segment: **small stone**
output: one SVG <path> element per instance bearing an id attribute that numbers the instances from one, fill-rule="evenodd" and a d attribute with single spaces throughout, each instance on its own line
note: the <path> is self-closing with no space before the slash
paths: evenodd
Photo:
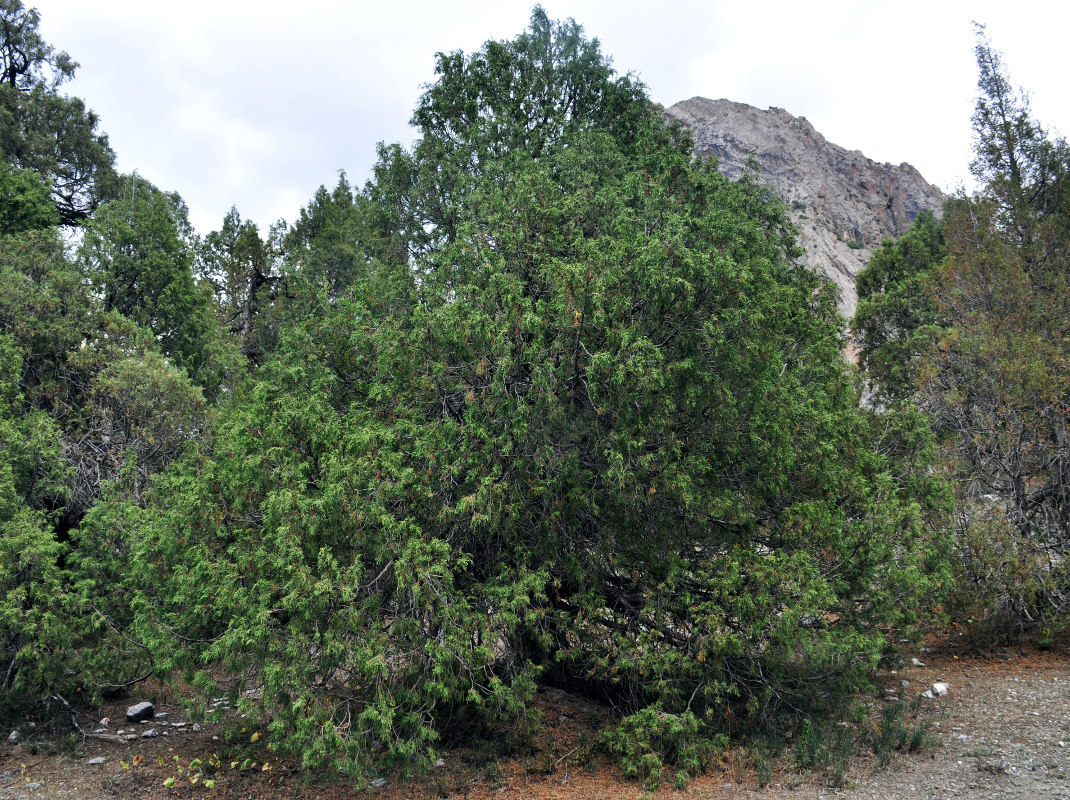
<path id="1" fill-rule="evenodd" d="M 124 738 L 128 741 L 133 741 L 137 739 L 138 738 L 136 734 L 127 734 Z"/>
<path id="2" fill-rule="evenodd" d="M 159 733 L 155 728 L 144 731 L 141 735 L 141 738 L 153 738 L 159 736 Z"/>
<path id="3" fill-rule="evenodd" d="M 138 722 L 148 720 L 154 717 L 155 712 L 153 704 L 149 702 L 142 702 L 128 708 L 126 712 L 126 717 L 129 722 Z"/>
<path id="4" fill-rule="evenodd" d="M 32 792 L 42 788 L 42 784 L 39 782 L 26 783 L 25 787 L 27 790 Z"/>
<path id="5" fill-rule="evenodd" d="M 377 789 L 381 788 L 386 784 L 386 780 L 382 778 L 377 778 L 369 782 L 369 785 L 373 788 Z"/>
<path id="6" fill-rule="evenodd" d="M 201 731 L 201 727 L 200 725 L 195 723 L 192 727 L 192 731 L 195 732 L 199 732 Z"/>
<path id="7" fill-rule="evenodd" d="M 940 682 L 935 682 L 930 688 L 930 690 L 935 697 L 943 697 L 948 695 L 948 687 L 946 683 Z"/>
<path id="8" fill-rule="evenodd" d="M 99 756 L 88 760 L 87 764 L 91 766 L 96 766 L 105 764 L 107 759 L 101 756 Z"/>
<path id="9" fill-rule="evenodd" d="M 159 721 L 166 720 L 169 716 L 168 712 L 162 712 L 154 714 L 154 719 Z"/>
<path id="10" fill-rule="evenodd" d="M 911 662 L 914 667 L 924 667 L 925 663 L 915 657 L 911 659 Z"/>
<path id="11" fill-rule="evenodd" d="M 21 737 L 18 730 L 12 730 L 7 738 L 10 743 L 18 743 Z"/>
<path id="12" fill-rule="evenodd" d="M 911 685 L 910 681 L 906 680 L 901 680 L 899 685 L 903 688 L 907 688 Z"/>
<path id="13" fill-rule="evenodd" d="M 440 758 L 435 762 L 434 767 L 437 768 L 441 768 L 445 767 L 446 763 L 443 758 Z"/>
<path id="14" fill-rule="evenodd" d="M 106 732 L 106 728 L 97 728 L 92 731 L 93 734 L 101 734 Z"/>
<path id="15" fill-rule="evenodd" d="M 179 729 L 186 727 L 187 723 L 185 722 L 173 722 L 175 723 L 170 723 L 170 726 L 174 728 L 181 728 Z"/>
<path id="16" fill-rule="evenodd" d="M 927 699 L 934 699 L 934 696 L 931 690 L 926 690 L 920 694 L 921 697 Z"/>
<path id="17" fill-rule="evenodd" d="M 110 724 L 110 717 L 105 717 L 100 720 L 98 724 L 103 728 L 107 728 Z"/>

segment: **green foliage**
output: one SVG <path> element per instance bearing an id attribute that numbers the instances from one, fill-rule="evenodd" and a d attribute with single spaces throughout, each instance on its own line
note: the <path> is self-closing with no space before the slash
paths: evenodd
<path id="1" fill-rule="evenodd" d="M 364 285 L 377 261 L 397 262 L 408 257 L 394 232 L 384 229 L 384 214 L 382 209 L 369 202 L 367 197 L 353 191 L 342 171 L 337 185 L 330 193 L 322 185 L 306 208 L 301 209 L 299 218 L 285 237 L 283 247 L 292 269 L 307 283 L 326 287 L 329 297 L 341 297 L 349 287 Z"/>
<path id="2" fill-rule="evenodd" d="M 50 198 L 47 184 L 36 174 L 28 170 L 18 169 L 5 162 L 0 162 L 0 237 L 28 230 L 49 228 L 58 223 L 59 218 Z"/>
<path id="3" fill-rule="evenodd" d="M 1 0 L 0 5 L 0 151 L 7 162 L 17 167 L 38 173 L 49 185 L 52 201 L 61 222 L 68 226 L 84 221 L 95 208 L 115 191 L 114 158 L 106 136 L 95 131 L 99 119 L 86 108 L 82 100 L 61 95 L 58 88 L 74 76 L 77 65 L 66 52 L 58 52 L 42 38 L 38 30 L 40 15 L 36 9 L 27 9 L 20 0 Z"/>
<path id="4" fill-rule="evenodd" d="M 956 198 L 946 206 L 942 225 L 923 218 L 898 243 L 885 244 L 859 279 L 860 305 L 854 324 L 862 343 L 861 361 L 880 401 L 915 401 L 929 418 L 945 446 L 944 471 L 956 487 L 957 529 L 955 611 L 980 622 L 973 634 L 989 638 L 1037 628 L 1050 633 L 1070 621 L 1070 585 L 1064 557 L 1070 537 L 1070 412 L 1070 347 L 1070 262 L 1067 245 L 1070 234 L 1070 151 L 1062 139 L 1051 139 L 1031 117 L 1025 94 L 1013 90 L 1000 59 L 980 29 L 977 48 L 980 94 L 973 120 L 976 137 L 974 172 L 983 185 L 977 196 Z"/>
<path id="5" fill-rule="evenodd" d="M 1044 229 L 1054 224 L 1065 240 L 1068 191 L 1070 187 L 1070 150 L 1063 138 L 1053 139 L 1031 115 L 1027 92 L 1014 89 L 999 52 L 993 48 L 982 25 L 978 25 L 975 53 L 979 71 L 978 86 L 980 91 L 972 119 L 975 139 L 975 158 L 970 168 L 982 187 L 982 194 L 995 203 L 997 223 L 1006 236 L 1012 239 L 1026 263 L 1047 260 L 1050 252 L 1044 244 L 1046 238 Z"/>
<path id="6" fill-rule="evenodd" d="M 1066 204 L 1070 151 L 1062 139 L 1052 140 L 1032 118 L 1024 95 L 1012 92 L 1001 61 L 981 32 L 977 49 L 981 94 L 973 120 L 978 143 L 974 171 L 985 183 L 979 196 L 962 202 L 946 224 L 950 258 L 935 276 L 933 297 L 946 330 L 928 356 L 920 377 L 920 389 L 937 428 L 952 437 L 960 496 L 961 565 L 965 576 L 977 580 L 978 593 L 969 613 L 992 631 L 1037 628 L 1053 631 L 1070 622 L 1070 576 L 1063 557 L 1070 542 L 1070 412 L 1066 399 L 1070 394 L 1070 264 L 1070 208 Z"/>
<path id="7" fill-rule="evenodd" d="M 692 772 L 698 747 L 730 719 L 767 718 L 824 692 L 856 686 L 874 666 L 889 627 L 909 627 L 941 581 L 940 488 L 928 475 L 928 445 L 908 417 L 880 421 L 858 408 L 831 290 L 790 260 L 795 248 L 780 203 L 750 178 L 735 183 L 692 156 L 692 142 L 679 127 L 669 127 L 632 78 L 618 77 L 574 23 L 552 24 L 538 8 L 527 33 L 474 54 L 439 56 L 439 80 L 425 93 L 414 117 L 423 135 L 413 149 L 383 147 L 374 183 L 355 197 L 343 180 L 334 194 L 319 193 L 293 232 L 288 251 L 307 278 L 290 283 L 286 325 L 272 358 L 231 395 L 203 449 L 185 454 L 137 504 L 112 505 L 109 527 L 130 529 L 129 558 L 142 582 L 132 601 L 137 636 L 210 693 L 241 696 L 244 712 L 267 721 L 271 745 L 360 772 L 376 761 L 417 766 L 430 762 L 442 719 L 462 709 L 494 719 L 523 717 L 540 676 L 613 696 L 629 714 L 613 747 L 652 777 L 655 758 Z"/>
<path id="8" fill-rule="evenodd" d="M 78 272 L 66 259 L 62 243 L 54 230 L 36 230 L 0 239 L 0 327 L 14 338 L 22 352 L 23 372 L 20 379 L 27 403 L 56 415 L 57 409 L 76 402 L 71 396 L 73 389 L 66 367 L 67 354 L 77 351 L 90 325 L 91 303 Z"/>
<path id="9" fill-rule="evenodd" d="M 896 240 L 884 240 L 856 281 L 859 301 L 851 327 L 860 347 L 860 365 L 878 398 L 885 402 L 909 398 L 914 390 L 919 359 L 934 334 L 933 327 L 937 319 L 937 310 L 928 285 L 934 271 L 948 254 L 942 225 L 931 212 L 921 211 L 906 234 Z"/>
<path id="10" fill-rule="evenodd" d="M 922 721 L 913 724 L 906 721 L 908 713 L 916 718 L 917 704 L 910 708 L 906 703 L 894 702 L 882 707 L 873 726 L 868 729 L 871 747 L 877 758 L 878 767 L 887 766 L 898 753 L 904 752 L 913 754 L 933 749 L 939 744 L 938 738 L 932 733 L 928 722 Z"/>
<path id="11" fill-rule="evenodd" d="M 1022 260 L 1022 249 L 1001 239 L 991 203 L 977 202 L 951 222 L 952 258 L 938 275 L 934 294 L 942 315 L 951 325 L 930 353 L 921 375 L 920 390 L 936 427 L 948 435 L 959 486 L 960 569 L 976 591 L 972 602 L 960 595 L 962 610 L 996 633 L 1067 624 L 1069 577 L 1062 555 L 1070 538 L 1070 480 L 1064 467 L 1070 457 L 1070 442 L 1067 435 L 1070 356 L 1067 322 L 1070 312 L 1065 293 L 1047 287 L 1066 284 L 1070 275 L 1056 254 L 1031 268 Z"/>
<path id="12" fill-rule="evenodd" d="M 102 206 L 87 225 L 79 250 L 79 261 L 84 272 L 102 298 L 104 310 L 118 313 L 153 332 L 163 354 L 185 369 L 197 384 L 215 395 L 237 367 L 236 352 L 224 336 L 209 299 L 210 288 L 197 286 L 192 271 L 194 253 L 185 205 L 177 194 L 167 194 L 132 176 L 129 195 Z"/>
<path id="13" fill-rule="evenodd" d="M 80 689 L 89 695 L 96 687 L 126 681 L 143 669 L 148 655 L 125 635 L 130 616 L 128 589 L 132 578 L 126 570 L 126 537 L 136 534 L 103 514 L 95 518 L 98 527 L 76 528 L 103 495 L 135 506 L 152 475 L 203 432 L 207 424 L 205 400 L 186 374 L 164 359 L 152 335 L 117 313 L 103 312 L 53 230 L 28 232 L 0 239 L 0 320 L 4 333 L 4 421 L 5 495 L 1 546 L 5 552 L 0 603 L 5 648 L 2 664 L 4 687 L 20 703 Z"/>
<path id="14" fill-rule="evenodd" d="M 263 318 L 277 296 L 276 286 L 280 278 L 275 269 L 276 253 L 270 244 L 262 239 L 256 224 L 243 219 L 233 207 L 224 219 L 221 229 L 207 234 L 197 249 L 197 272 L 211 288 L 225 325 L 238 342 L 242 353 L 258 362 L 274 345 L 277 334 Z"/>
<path id="15" fill-rule="evenodd" d="M 9 334 L 0 334 L 0 670 L 3 674 L 0 693 L 9 709 L 15 696 L 28 693 L 32 696 L 64 677 L 56 662 L 63 645 L 65 622 L 56 612 L 55 597 L 63 591 L 59 559 L 66 549 L 54 539 L 48 507 L 64 496 L 69 471 L 62 457 L 58 434 L 47 415 L 36 411 L 25 411 L 18 388 L 22 357 Z"/>
<path id="16" fill-rule="evenodd" d="M 711 741 L 702 739 L 700 732 L 702 727 L 698 719 L 689 711 L 679 714 L 666 713 L 655 705 L 647 707 L 627 717 L 615 728 L 608 731 L 605 737 L 607 748 L 620 759 L 625 776 L 643 781 L 647 788 L 654 789 L 662 783 L 666 769 L 675 769 L 682 780 L 701 773 L 711 751 L 722 749 L 728 740 L 722 735 Z"/>
<path id="17" fill-rule="evenodd" d="M 797 768 L 806 772 L 822 772 L 831 787 L 839 787 L 843 785 L 850 759 L 855 749 L 855 737 L 848 728 L 832 724 L 831 720 L 821 720 L 816 724 L 808 717 L 803 723 L 795 741 L 793 752 L 794 761 Z"/>

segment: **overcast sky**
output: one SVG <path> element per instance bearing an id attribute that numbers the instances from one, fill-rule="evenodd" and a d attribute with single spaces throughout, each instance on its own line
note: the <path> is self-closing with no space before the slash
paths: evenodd
<path id="1" fill-rule="evenodd" d="M 82 64 L 76 79 L 65 87 L 98 113 L 124 172 L 136 171 L 163 189 L 179 191 L 191 208 L 192 222 L 202 234 L 218 228 L 231 205 L 264 228 L 281 217 L 292 221 L 320 184 L 335 185 L 340 168 L 358 185 L 368 178 L 378 141 L 411 143 L 414 134 L 407 124 L 423 85 L 433 80 L 435 51 L 474 50 L 488 39 L 511 39 L 526 27 L 533 3 L 473 0 L 425 2 L 187 0 L 181 4 L 117 0 L 23 0 L 41 11 L 44 38 Z M 651 98 L 667 106 L 690 97 L 726 98 L 760 107 L 778 106 L 807 119 L 831 141 L 881 162 L 909 162 L 945 191 L 968 182 L 971 136 L 969 119 L 977 92 L 971 19 L 985 23 L 1015 82 L 1031 91 L 1033 115 L 1050 129 L 1070 133 L 1070 93 L 1066 89 L 1065 44 L 1070 6 L 1048 0 L 829 0 L 724 0 L 640 2 L 629 0 L 542 0 L 552 19 L 575 18 L 622 72 L 634 72 L 648 85 Z"/>

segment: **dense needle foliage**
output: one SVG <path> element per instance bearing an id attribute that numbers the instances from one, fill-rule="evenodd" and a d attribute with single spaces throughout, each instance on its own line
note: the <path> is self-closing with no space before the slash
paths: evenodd
<path id="1" fill-rule="evenodd" d="M 610 702 L 622 716 L 607 746 L 649 778 L 667 759 L 697 770 L 704 744 L 748 724 L 783 728 L 867 680 L 888 640 L 911 630 L 946 585 L 945 490 L 932 471 L 933 437 L 912 408 L 860 408 L 832 288 L 801 266 L 781 203 L 752 174 L 733 182 L 695 155 L 689 135 L 666 121 L 635 78 L 620 75 L 574 22 L 554 23 L 538 8 L 526 33 L 471 54 L 445 53 L 412 118 L 420 137 L 412 147 L 382 146 L 372 182 L 319 191 L 294 225 L 261 233 L 234 210 L 202 240 L 189 227 L 181 199 L 132 176 L 116 182 L 109 202 L 83 184 L 68 209 L 10 158 L 0 241 L 0 654 L 6 700 L 65 702 L 71 690 L 110 691 L 148 675 L 191 677 L 203 700 L 226 692 L 270 732 L 270 746 L 365 777 L 376 764 L 426 765 L 444 727 L 459 719 L 523 723 L 538 685 L 554 684 Z M 85 222 L 76 246 L 63 244 L 55 217 Z M 72 64 L 41 43 L 41 63 L 65 76 Z"/>
<path id="2" fill-rule="evenodd" d="M 209 445 L 159 482 L 159 505 L 137 519 L 136 563 L 151 585 L 137 594 L 138 631 L 181 666 L 210 684 L 220 676 L 251 713 L 267 715 L 275 746 L 302 751 L 307 761 L 367 764 L 379 754 L 407 764 L 428 758 L 442 721 L 458 712 L 521 717 L 539 680 L 597 694 L 626 711 L 674 715 L 699 738 L 749 717 L 772 723 L 778 710 L 821 702 L 821 693 L 852 685 L 872 669 L 890 626 L 910 625 L 939 579 L 940 545 L 926 521 L 939 513 L 939 492 L 918 466 L 899 469 L 877 450 L 878 433 L 852 389 L 832 292 L 797 264 L 781 204 L 755 181 L 733 182 L 693 157 L 691 139 L 666 123 L 633 78 L 616 76 L 574 23 L 555 24 L 537 10 L 528 33 L 470 55 L 446 54 L 413 119 L 423 136 L 412 149 L 383 147 L 376 180 L 350 206 L 368 240 L 350 242 L 345 292 L 320 269 L 291 285 L 287 325 L 274 355 L 225 407 Z"/>

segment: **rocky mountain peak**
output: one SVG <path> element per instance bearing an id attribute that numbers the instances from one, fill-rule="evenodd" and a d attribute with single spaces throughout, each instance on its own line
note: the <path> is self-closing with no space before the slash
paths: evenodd
<path id="1" fill-rule="evenodd" d="M 753 156 L 760 169 L 761 179 L 783 198 L 799 231 L 804 263 L 835 281 L 839 289 L 839 308 L 846 317 L 853 315 L 857 301 L 855 278 L 868 261 L 873 249 L 884 239 L 902 235 L 922 208 L 939 213 L 944 197 L 938 188 L 928 183 L 915 168 L 905 162 L 897 166 L 875 162 L 856 150 L 850 151 L 825 139 L 805 117 L 797 117 L 778 107 L 762 110 L 743 103 L 695 97 L 667 108 L 666 115 L 690 128 L 700 154 L 717 157 L 721 170 L 735 179 Z"/>

